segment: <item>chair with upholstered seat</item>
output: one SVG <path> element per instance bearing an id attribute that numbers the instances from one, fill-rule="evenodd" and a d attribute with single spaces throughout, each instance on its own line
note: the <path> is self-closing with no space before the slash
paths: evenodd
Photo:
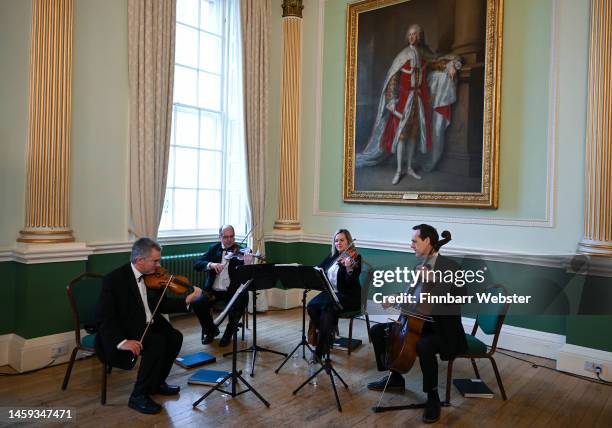
<path id="1" fill-rule="evenodd" d="M 459 358 L 465 358 L 470 359 L 477 379 L 481 378 L 475 360 L 485 358 L 491 362 L 503 400 L 507 399 L 506 395 L 496 362 L 493 356 L 496 350 L 499 337 L 505 317 L 508 311 L 509 303 L 490 303 L 482 305 L 476 318 L 471 334 L 465 334 L 467 343 L 467 349 L 466 353 L 458 355 L 448 361 L 447 381 L 446 390 L 446 402 L 450 403 L 452 373 L 454 361 Z M 498 284 L 487 288 L 485 291 L 493 296 L 505 296 L 508 294 L 506 288 L 502 285 Z M 477 338 L 476 335 L 479 327 L 486 335 L 493 335 L 491 346 L 487 352 L 487 345 Z"/>
<path id="2" fill-rule="evenodd" d="M 73 315 L 75 338 L 76 345 L 72 352 L 62 385 L 62 390 L 66 390 L 70 378 L 73 366 L 79 351 L 95 354 L 95 340 L 96 336 L 95 327 L 95 311 L 97 303 L 102 287 L 102 275 L 94 273 L 83 273 L 71 281 L 66 287 L 68 298 Z M 106 374 L 111 370 L 103 363 L 102 372 L 103 380 L 101 402 L 105 405 L 106 397 Z M 86 330 L 88 334 L 82 336 L 81 332 L 82 328 Z"/>
<path id="3" fill-rule="evenodd" d="M 340 319 L 349 319 L 349 326 L 348 335 L 349 345 L 352 343 L 353 321 L 356 317 L 364 316 L 366 323 L 369 342 L 371 343 L 370 330 L 370 325 L 369 316 L 367 310 L 367 302 L 370 284 L 372 283 L 374 269 L 372 265 L 366 261 L 362 259 L 362 270 L 359 279 L 362 291 L 361 294 L 361 307 L 359 310 L 342 312 L 338 315 Z M 347 352 L 351 355 L 351 346 L 349 346 Z"/>

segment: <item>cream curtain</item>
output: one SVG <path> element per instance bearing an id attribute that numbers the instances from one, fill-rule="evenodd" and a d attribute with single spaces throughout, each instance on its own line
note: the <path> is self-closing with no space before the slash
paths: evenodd
<path id="1" fill-rule="evenodd" d="M 172 103 L 173 91 L 176 0 L 128 0 L 128 66 L 130 91 L 129 117 L 130 153 L 129 160 L 130 179 L 129 188 L 132 231 L 138 237 L 146 236 L 156 239 L 165 197 L 172 117 Z"/>
<path id="2" fill-rule="evenodd" d="M 268 116 L 269 39 L 269 31 L 271 11 L 271 0 L 240 0 L 241 25 L 243 45 L 243 68 L 246 158 L 249 202 L 253 240 L 252 249 L 264 253 L 264 228 L 265 190 L 265 174 L 266 168 L 265 157 L 267 138 Z"/>

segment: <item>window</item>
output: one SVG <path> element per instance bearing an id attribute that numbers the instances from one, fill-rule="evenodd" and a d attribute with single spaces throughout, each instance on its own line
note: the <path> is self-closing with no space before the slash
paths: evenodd
<path id="1" fill-rule="evenodd" d="M 219 226 L 224 223 L 234 224 L 237 233 L 245 233 L 248 214 L 246 187 L 242 90 L 242 74 L 239 8 L 239 0 L 177 0 L 177 12 L 173 114 L 173 119 L 166 194 L 160 228 L 160 235 L 185 235 L 217 232 Z"/>

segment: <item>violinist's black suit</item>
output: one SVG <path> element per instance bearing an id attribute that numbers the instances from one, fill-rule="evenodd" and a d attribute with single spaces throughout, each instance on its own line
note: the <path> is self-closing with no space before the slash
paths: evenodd
<path id="1" fill-rule="evenodd" d="M 226 291 L 214 290 L 213 286 L 217 277 L 217 273 L 213 270 L 208 268 L 210 263 L 221 263 L 227 253 L 220 242 L 210 246 L 207 252 L 194 263 L 194 269 L 197 271 L 207 271 L 207 276 L 206 283 L 203 289 L 205 293 L 202 299 L 194 304 L 202 315 L 199 319 L 202 327 L 202 336 L 209 335 L 214 335 L 217 328 L 214 324 L 212 316 L 210 311 L 215 302 L 228 302 L 240 285 L 238 281 L 235 277 L 237 267 L 244 264 L 244 262 L 235 258 L 228 260 L 225 267 L 228 271 L 230 281 L 229 287 Z M 228 340 L 235 330 L 248 302 L 248 294 L 244 293 L 235 303 L 228 315 L 228 324 L 223 337 Z"/>
<path id="2" fill-rule="evenodd" d="M 123 340 L 139 340 L 146 327 L 146 315 L 138 284 L 130 263 L 129 263 L 104 276 L 101 294 L 96 311 L 98 331 L 96 339 L 96 349 L 106 362 L 113 366 L 128 369 L 134 366 L 132 352 L 116 349 Z M 140 366 L 132 395 L 136 396 L 153 394 L 160 385 L 166 380 L 173 363 L 181 348 L 183 336 L 160 314 L 164 313 L 187 312 L 184 300 L 164 297 L 152 324 L 143 340 Z M 150 311 L 153 312 L 162 291 L 147 289 L 147 298 Z"/>
<path id="3" fill-rule="evenodd" d="M 361 287 L 359 282 L 359 278 L 361 271 L 361 256 L 359 255 L 355 258 L 354 263 L 350 271 L 342 264 L 338 262 L 337 253 L 325 258 L 318 266 L 327 272 L 335 263 L 339 265 L 336 279 L 337 285 L 337 295 L 344 312 L 357 311 L 360 309 L 361 301 Z M 318 357 L 322 357 L 329 351 L 334 332 L 337 326 L 340 312 L 334 305 L 329 294 L 323 292 L 314 297 L 308 304 L 307 309 L 309 316 L 315 327 L 319 332 L 317 346 L 315 352 Z"/>

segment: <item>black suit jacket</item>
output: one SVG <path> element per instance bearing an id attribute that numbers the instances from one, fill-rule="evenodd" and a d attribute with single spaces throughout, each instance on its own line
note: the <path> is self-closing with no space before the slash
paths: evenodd
<path id="1" fill-rule="evenodd" d="M 139 340 L 146 327 L 146 314 L 130 262 L 113 271 L 104 277 L 102 289 L 96 311 L 99 342 L 97 342 L 98 352 L 103 352 L 108 362 L 117 349 L 117 345 L 125 339 L 134 340 Z M 154 318 L 155 325 L 162 328 L 173 328 L 160 313 L 186 312 L 187 308 L 183 300 L 164 297 L 157 313 Z M 150 310 L 153 311 L 161 294 L 161 290 L 155 290 L 147 289 L 147 297 Z"/>
<path id="2" fill-rule="evenodd" d="M 359 255 L 356 259 L 352 271 L 349 273 L 344 265 L 340 264 L 338 271 L 337 280 L 338 296 L 345 312 L 359 310 L 361 307 L 361 288 L 359 278 L 361 271 L 361 256 Z M 336 256 L 328 255 L 318 266 L 327 271 L 336 258 Z"/>
<path id="3" fill-rule="evenodd" d="M 446 360 L 458 354 L 464 353 L 467 348 L 467 343 L 465 338 L 465 334 L 461 320 L 461 304 L 438 304 L 434 305 L 432 315 L 435 322 L 429 324 L 427 330 L 436 335 L 441 339 L 441 348 L 440 355 L 442 359 Z M 436 295 L 444 295 L 448 293 L 457 296 L 464 295 L 465 291 L 464 287 L 457 287 L 452 281 L 443 281 L 439 282 L 431 282 L 423 285 L 423 291 Z M 460 268 L 458 264 L 450 259 L 439 254 L 432 270 L 443 272 L 456 272 Z"/>
<path id="4" fill-rule="evenodd" d="M 194 263 L 194 269 L 197 271 L 202 271 L 207 269 L 208 263 L 221 263 L 223 248 L 221 242 L 219 242 L 209 247 L 207 252 Z M 236 269 L 239 266 L 244 264 L 244 262 L 235 258 L 230 260 L 227 266 L 230 281 L 230 285 L 228 291 L 232 294 L 239 286 L 239 284 L 235 277 Z M 217 274 L 214 270 L 207 270 L 207 274 L 206 283 L 204 287 L 204 291 L 212 291 L 214 282 L 216 278 Z"/>

